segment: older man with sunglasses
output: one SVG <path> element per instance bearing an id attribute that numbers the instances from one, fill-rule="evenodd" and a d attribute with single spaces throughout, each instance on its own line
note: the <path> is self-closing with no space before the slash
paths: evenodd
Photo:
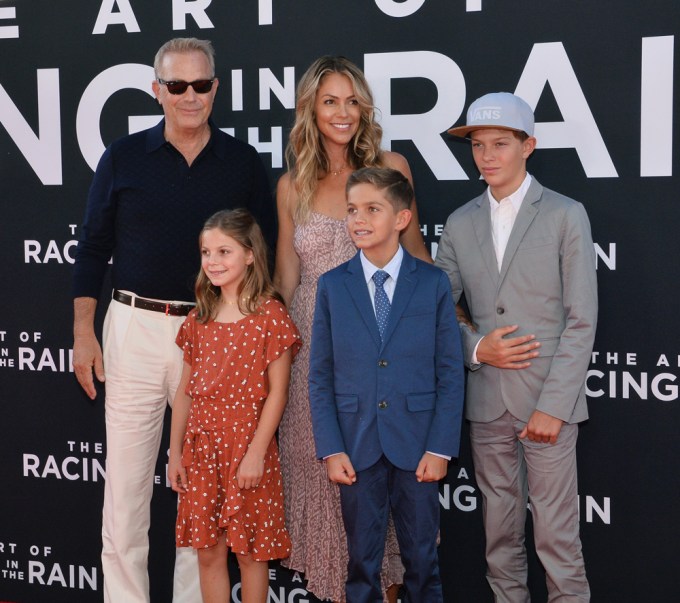
<path id="1" fill-rule="evenodd" d="M 91 400 L 97 396 L 93 375 L 106 384 L 105 408 L 107 437 L 106 480 L 103 515 L 103 543 L 104 601 L 110 603 L 149 603 L 147 558 L 153 478 L 166 403 L 172 400 L 180 378 L 183 358 L 173 339 L 193 304 L 193 283 L 199 262 L 197 236 L 206 218 L 222 208 L 246 207 L 255 215 L 271 244 L 275 235 L 275 213 L 265 170 L 254 148 L 223 133 L 209 120 L 219 82 L 215 76 L 214 51 L 209 41 L 177 37 L 162 46 L 155 57 L 153 91 L 165 118 L 151 129 L 125 137 L 113 143 L 102 156 L 92 182 L 74 268 L 74 368 L 78 380 Z M 177 603 L 201 602 L 196 558 L 191 549 L 181 548 L 176 557 L 173 601 Z M 94 331 L 94 317 L 110 258 L 113 293 L 104 324 L 103 354 Z"/>

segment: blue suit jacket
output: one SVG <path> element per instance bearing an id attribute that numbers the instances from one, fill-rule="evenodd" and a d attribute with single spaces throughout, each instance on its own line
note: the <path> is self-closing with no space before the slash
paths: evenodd
<path id="1" fill-rule="evenodd" d="M 312 334 L 309 381 L 311 410 L 317 455 L 320 459 L 335 453 L 347 452 L 356 472 L 370 467 L 384 454 L 391 463 L 401 469 L 414 472 L 425 451 L 454 457 L 458 455 L 462 417 L 464 378 L 461 343 L 449 281 L 440 269 L 416 259 L 405 252 L 392 302 L 389 320 L 382 343 L 359 255 L 321 276 L 319 280 Z"/>

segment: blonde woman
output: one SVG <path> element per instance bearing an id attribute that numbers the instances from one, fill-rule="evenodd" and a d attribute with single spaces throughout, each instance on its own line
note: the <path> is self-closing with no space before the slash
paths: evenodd
<path id="1" fill-rule="evenodd" d="M 301 334 L 304 345 L 292 368 L 289 400 L 279 431 L 286 509 L 286 523 L 292 542 L 292 554 L 283 564 L 305 574 L 308 590 L 321 599 L 344 602 L 347 561 L 347 545 L 342 519 L 337 485 L 329 482 L 324 462 L 317 460 L 313 441 L 308 393 L 309 345 L 318 276 L 352 257 L 357 252 L 346 229 L 345 185 L 350 174 L 361 167 L 389 167 L 399 170 L 411 181 L 411 172 L 404 156 L 380 149 L 382 130 L 376 121 L 372 95 L 364 75 L 358 67 L 345 58 L 326 56 L 316 60 L 302 76 L 297 89 L 296 116 L 286 152 L 288 171 L 280 178 L 277 188 L 279 231 L 276 258 L 275 286 L 282 295 Z M 390 524 L 383 564 L 383 586 L 389 600 L 396 601 L 397 587 L 388 588 L 402 583 L 403 572 L 394 530 Z M 401 244 L 413 255 L 431 263 L 418 226 L 417 212 L 414 205 L 412 221 L 401 237 Z"/>

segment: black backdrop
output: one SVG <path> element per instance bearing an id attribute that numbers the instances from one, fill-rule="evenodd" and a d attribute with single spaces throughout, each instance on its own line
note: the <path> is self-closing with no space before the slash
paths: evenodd
<path id="1" fill-rule="evenodd" d="M 591 419 L 580 428 L 579 481 L 582 539 L 594 601 L 629 603 L 668 601 L 677 590 L 680 490 L 678 474 L 680 412 L 677 380 L 680 363 L 678 304 L 678 175 L 672 152 L 678 139 L 674 37 L 680 27 L 680 7 L 672 0 L 625 1 L 492 0 L 263 0 L 246 2 L 106 0 L 0 1 L 0 184 L 2 260 L 0 264 L 0 600 L 28 603 L 101 601 L 100 534 L 104 455 L 103 391 L 93 403 L 81 393 L 71 370 L 71 262 L 93 168 L 105 144 L 160 117 L 150 92 L 154 51 L 171 36 L 198 36 L 214 41 L 220 85 L 214 112 L 215 123 L 258 146 L 274 184 L 282 169 L 282 153 L 292 121 L 294 83 L 319 54 L 343 54 L 365 68 L 382 114 L 386 146 L 405 154 L 413 168 L 423 233 L 434 251 L 446 215 L 483 189 L 465 145 L 446 136 L 445 129 L 464 120 L 464 108 L 476 97 L 493 90 L 517 91 L 535 107 L 539 147 L 528 167 L 543 184 L 585 202 L 597 247 L 601 316 L 588 383 Z M 485 602 L 493 600 L 485 582 L 480 504 L 466 441 L 462 454 L 441 486 L 442 520 L 440 556 L 447 602 Z M 150 565 L 153 603 L 170 601 L 175 499 L 165 481 L 167 432 L 159 456 L 153 506 Z M 301 577 L 272 565 L 270 603 L 313 601 Z M 537 560 L 532 556 L 531 583 L 535 600 L 545 599 L 545 589 Z"/>

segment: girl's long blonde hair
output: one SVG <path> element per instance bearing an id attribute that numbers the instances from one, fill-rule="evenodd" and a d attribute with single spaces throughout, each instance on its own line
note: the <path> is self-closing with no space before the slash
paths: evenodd
<path id="1" fill-rule="evenodd" d="M 375 111 L 372 93 L 363 73 L 354 63 L 341 56 L 323 56 L 312 63 L 300 80 L 296 93 L 296 112 L 295 123 L 291 131 L 286 151 L 286 160 L 292 183 L 297 196 L 294 217 L 297 222 L 305 222 L 309 216 L 315 191 L 319 180 L 330 171 L 330 162 L 322 141 L 321 135 L 316 124 L 316 117 L 314 109 L 317 92 L 325 76 L 335 72 L 349 78 L 361 111 L 360 123 L 357 132 L 348 147 L 348 164 L 353 170 L 363 167 L 383 167 L 383 154 L 380 148 L 382 133 L 382 129 L 375 119 Z"/>
<path id="2" fill-rule="evenodd" d="M 259 225 L 249 211 L 241 208 L 232 210 L 225 210 L 217 212 L 206 221 L 199 236 L 199 248 L 202 244 L 203 233 L 208 230 L 217 229 L 236 240 L 241 246 L 253 252 L 253 262 L 246 267 L 245 275 L 238 288 L 238 307 L 242 314 L 251 314 L 257 311 L 261 303 L 267 299 L 273 298 L 283 302 L 282 298 L 275 289 L 271 280 L 268 267 L 268 250 Z M 195 294 L 197 305 L 197 321 L 204 324 L 215 317 L 219 303 L 221 292 L 220 288 L 213 285 L 202 268 L 195 283 Z"/>

